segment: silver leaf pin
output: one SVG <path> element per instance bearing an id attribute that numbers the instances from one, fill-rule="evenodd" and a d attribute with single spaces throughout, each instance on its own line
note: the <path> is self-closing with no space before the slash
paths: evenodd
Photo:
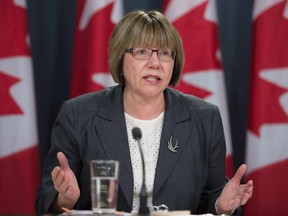
<path id="1" fill-rule="evenodd" d="M 172 135 L 169 140 L 168 143 L 168 149 L 173 152 L 177 152 L 179 148 L 179 147 L 178 143 L 179 145 L 178 139 L 174 136 Z"/>

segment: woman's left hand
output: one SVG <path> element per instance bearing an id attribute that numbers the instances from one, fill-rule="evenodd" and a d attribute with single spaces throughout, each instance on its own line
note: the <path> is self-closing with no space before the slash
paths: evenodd
<path id="1" fill-rule="evenodd" d="M 221 193 L 218 199 L 217 208 L 217 212 L 220 214 L 230 214 L 233 210 L 241 205 L 244 205 L 251 197 L 253 193 L 253 181 L 249 180 L 246 184 L 242 184 L 240 183 L 243 176 L 246 171 L 247 167 L 244 163 L 238 169 L 232 179 L 226 184 Z"/>

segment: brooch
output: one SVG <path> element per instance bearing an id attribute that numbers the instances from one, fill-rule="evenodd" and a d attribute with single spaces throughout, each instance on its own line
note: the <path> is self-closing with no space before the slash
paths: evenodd
<path id="1" fill-rule="evenodd" d="M 168 149 L 173 152 L 177 152 L 179 148 L 179 142 L 177 138 L 178 137 L 176 137 L 172 135 L 169 140 L 168 143 Z"/>

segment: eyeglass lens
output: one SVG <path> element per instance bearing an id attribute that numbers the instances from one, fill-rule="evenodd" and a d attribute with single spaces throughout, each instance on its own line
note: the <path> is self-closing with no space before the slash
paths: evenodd
<path id="1" fill-rule="evenodd" d="M 150 59 L 154 51 L 155 52 L 156 52 L 158 56 L 159 59 L 164 60 L 173 60 L 175 56 L 175 51 L 168 48 L 158 49 L 156 50 L 148 48 L 132 48 L 127 51 L 131 52 L 133 57 L 137 59 L 141 59 L 146 60 Z"/>

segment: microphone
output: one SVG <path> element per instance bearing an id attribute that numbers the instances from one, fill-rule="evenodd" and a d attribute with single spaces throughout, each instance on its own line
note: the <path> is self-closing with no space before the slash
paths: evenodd
<path id="1" fill-rule="evenodd" d="M 149 215 L 150 211 L 147 205 L 147 193 L 145 180 L 146 178 L 145 171 L 144 158 L 142 148 L 140 144 L 140 141 L 142 137 L 142 134 L 140 128 L 136 127 L 135 126 L 132 130 L 132 134 L 134 139 L 137 141 L 139 148 L 141 157 L 142 165 L 143 176 L 142 185 L 140 193 L 140 204 L 139 208 L 138 215 Z"/>

